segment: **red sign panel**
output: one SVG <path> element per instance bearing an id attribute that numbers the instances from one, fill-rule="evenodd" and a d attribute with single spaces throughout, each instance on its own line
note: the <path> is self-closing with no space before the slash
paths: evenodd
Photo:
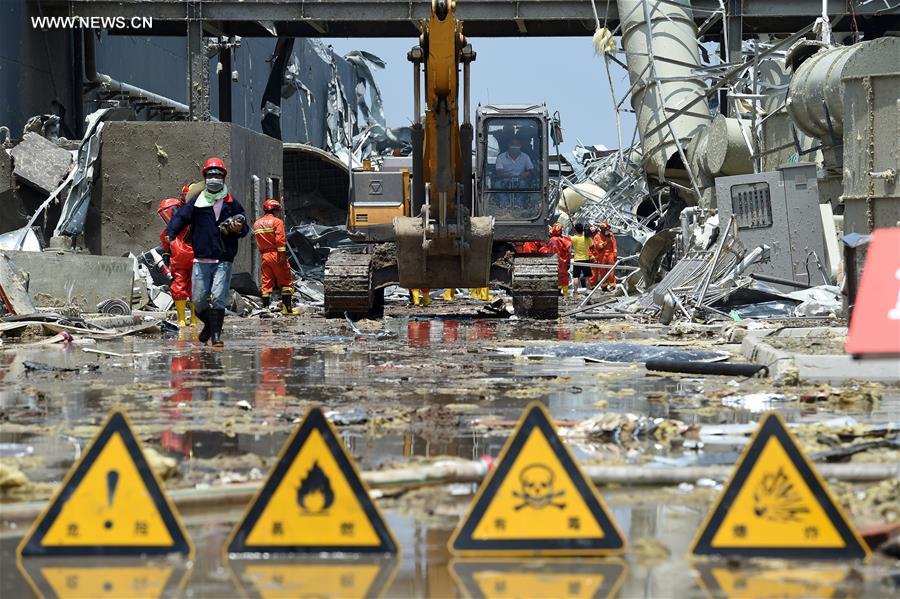
<path id="1" fill-rule="evenodd" d="M 855 355 L 900 355 L 900 228 L 886 228 L 874 230 L 869 246 L 862 274 L 859 290 L 850 325 L 845 351 Z"/>

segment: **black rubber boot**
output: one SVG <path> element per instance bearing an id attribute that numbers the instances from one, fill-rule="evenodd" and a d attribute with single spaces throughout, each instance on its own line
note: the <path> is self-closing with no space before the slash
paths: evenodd
<path id="1" fill-rule="evenodd" d="M 198 340 L 202 343 L 207 343 L 210 339 L 212 328 L 211 318 L 213 310 L 208 309 L 204 311 L 196 313 L 197 317 L 204 325 L 198 336 Z"/>
<path id="2" fill-rule="evenodd" d="M 221 337 L 224 320 L 225 310 L 221 309 L 210 310 L 211 316 L 211 342 L 214 347 L 223 347 L 224 343 Z"/>

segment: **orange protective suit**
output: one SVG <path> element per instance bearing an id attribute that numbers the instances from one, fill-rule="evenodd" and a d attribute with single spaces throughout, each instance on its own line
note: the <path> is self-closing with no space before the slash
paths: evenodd
<path id="1" fill-rule="evenodd" d="M 599 264 L 603 264 L 614 265 L 617 259 L 617 247 L 615 237 L 610 230 L 601 228 L 594 237 L 591 249 L 591 254 L 592 262 Z M 606 268 L 594 268 L 589 284 L 592 288 L 612 269 Z M 610 287 L 614 288 L 616 284 L 614 269 L 604 282 L 603 289 Z"/>
<path id="2" fill-rule="evenodd" d="M 567 237 L 561 236 L 561 230 L 554 227 L 549 240 L 545 246 L 541 249 L 541 253 L 548 254 L 552 253 L 558 255 L 558 286 L 563 287 L 569 285 L 569 266 L 571 262 L 571 240 Z"/>
<path id="3" fill-rule="evenodd" d="M 517 253 L 528 254 L 536 254 L 543 253 L 542 250 L 546 243 L 542 241 L 528 241 L 521 244 L 521 250 Z"/>
<path id="4" fill-rule="evenodd" d="M 168 270 L 173 280 L 170 286 L 170 294 L 174 300 L 190 300 L 192 291 L 191 282 L 194 254 L 192 247 L 186 238 L 190 233 L 190 227 L 185 227 L 171 243 L 167 240 L 165 228 L 159 235 L 164 255 L 168 254 L 170 258 Z"/>
<path id="5" fill-rule="evenodd" d="M 261 267 L 261 291 L 265 299 L 278 288 L 278 293 L 284 296 L 293 294 L 292 272 L 287 257 L 287 243 L 284 222 L 274 214 L 268 213 L 254 223 L 253 230 L 257 246 L 262 256 Z"/>

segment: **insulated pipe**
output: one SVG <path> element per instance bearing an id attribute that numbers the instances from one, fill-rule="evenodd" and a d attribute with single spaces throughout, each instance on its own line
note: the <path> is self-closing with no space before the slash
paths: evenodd
<path id="1" fill-rule="evenodd" d="M 860 48 L 863 44 L 849 45 L 818 51 L 798 66 L 791 78 L 786 106 L 789 114 L 795 125 L 805 133 L 820 139 L 831 139 L 833 130 L 835 143 L 842 139 L 844 118 L 844 97 L 841 79 L 847 62 Z"/>
<path id="2" fill-rule="evenodd" d="M 664 175 L 670 160 L 679 154 L 671 130 L 683 145 L 709 121 L 709 108 L 705 97 L 706 83 L 694 71 L 700 64 L 697 30 L 690 7 L 686 1 L 682 4 L 667 3 L 660 0 L 650 0 L 650 22 L 645 21 L 642 0 L 618 0 L 618 8 L 622 21 L 622 44 L 626 52 L 626 60 L 633 91 L 631 95 L 631 104 L 637 116 L 637 126 L 643 150 L 643 162 L 645 170 L 658 176 Z M 657 58 L 654 65 L 657 81 L 650 80 L 648 67 L 651 35 L 654 52 Z M 691 105 L 684 114 L 671 118 L 671 114 L 687 105 Z M 671 119 L 671 128 L 665 123 L 666 119 Z M 653 87 L 660 86 L 659 95 Z M 663 106 L 658 103 L 661 95 Z"/>
<path id="3" fill-rule="evenodd" d="M 707 129 L 706 146 L 704 153 L 707 172 L 711 176 L 748 174 L 753 172 L 753 165 L 750 149 L 747 142 L 752 134 L 749 121 L 725 117 L 719 113 L 713 120 Z"/>
<path id="4" fill-rule="evenodd" d="M 125 83 L 120 82 L 107 75 L 97 72 L 96 67 L 95 41 L 91 30 L 84 30 L 84 52 L 85 58 L 84 63 L 85 79 L 103 88 L 103 90 L 124 94 L 131 99 L 140 99 L 154 105 L 158 108 L 170 109 L 176 113 L 186 116 L 191 112 L 187 105 L 177 102 L 171 99 Z"/>

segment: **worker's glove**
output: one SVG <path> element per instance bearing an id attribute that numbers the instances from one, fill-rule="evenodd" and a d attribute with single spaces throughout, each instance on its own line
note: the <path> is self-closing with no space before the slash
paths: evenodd
<path id="1" fill-rule="evenodd" d="M 279 263 L 282 264 L 286 264 L 288 260 L 287 261 L 287 256 L 286 252 L 278 252 L 279 258 Z"/>
<path id="2" fill-rule="evenodd" d="M 162 255 L 162 260 L 166 267 L 170 266 L 171 259 L 170 254 L 166 253 Z"/>

